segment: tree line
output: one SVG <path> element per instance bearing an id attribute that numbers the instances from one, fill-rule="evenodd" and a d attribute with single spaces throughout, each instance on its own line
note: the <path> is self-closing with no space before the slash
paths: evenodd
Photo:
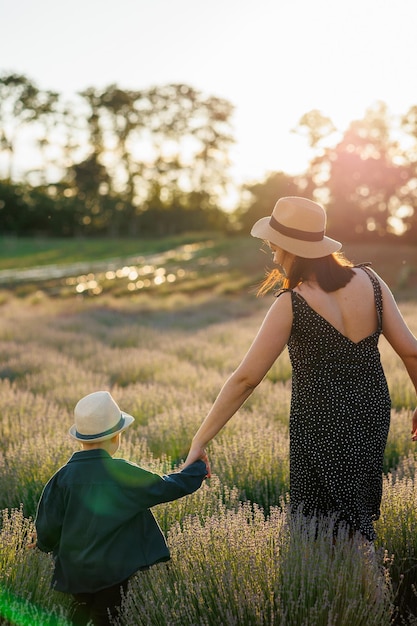
<path id="1" fill-rule="evenodd" d="M 293 131 L 303 134 L 313 154 L 307 170 L 294 177 L 280 171 L 266 174 L 263 181 L 242 186 L 239 205 L 233 213 L 222 210 L 222 199 L 231 184 L 229 151 L 234 141 L 232 121 L 234 105 L 225 99 L 205 94 L 186 84 L 170 84 L 139 90 L 123 89 L 114 84 L 102 89 L 91 87 L 77 94 L 70 102 L 56 92 L 39 89 L 26 75 L 4 74 L 0 78 L 0 221 L 3 234 L 70 236 L 161 236 L 194 230 L 247 231 L 257 218 L 269 214 L 276 199 L 283 195 L 304 195 L 322 200 L 328 210 L 329 228 L 333 236 L 352 240 L 417 241 L 417 106 L 412 107 L 398 119 L 390 115 L 385 104 L 380 101 L 369 108 L 362 119 L 353 121 L 342 134 L 338 133 L 330 119 L 318 110 L 307 112 Z M 16 169 L 24 161 L 25 169 Z"/>

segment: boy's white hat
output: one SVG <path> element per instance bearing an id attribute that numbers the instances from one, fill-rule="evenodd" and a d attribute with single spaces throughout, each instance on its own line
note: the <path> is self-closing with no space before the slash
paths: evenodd
<path id="1" fill-rule="evenodd" d="M 108 391 L 98 391 L 90 394 L 79 400 L 74 410 L 75 424 L 69 429 L 69 433 L 72 438 L 78 441 L 85 442 L 99 442 L 109 439 L 128 428 L 134 422 L 134 417 L 121 411 L 119 407 Z"/>

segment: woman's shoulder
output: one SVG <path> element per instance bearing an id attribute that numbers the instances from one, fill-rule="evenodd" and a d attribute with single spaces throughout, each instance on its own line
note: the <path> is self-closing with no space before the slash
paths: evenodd
<path id="1" fill-rule="evenodd" d="M 283 288 L 274 293 L 275 298 L 271 308 L 281 310 L 281 311 L 286 310 L 292 310 L 293 302 L 296 292 L 292 289 L 287 288 Z"/>
<path id="2" fill-rule="evenodd" d="M 288 294 L 287 297 L 289 300 L 294 291 L 293 289 L 285 288 L 281 288 L 274 293 L 275 298 L 278 298 L 284 295 L 284 294 Z"/>
<path id="3" fill-rule="evenodd" d="M 363 264 L 357 265 L 352 268 L 354 272 L 355 277 L 365 283 L 369 284 L 370 280 L 375 288 L 376 287 L 380 289 L 382 293 L 390 293 L 390 289 L 380 275 L 369 264 Z"/>
<path id="4" fill-rule="evenodd" d="M 385 283 L 381 277 L 377 272 L 372 266 L 371 262 L 367 262 L 363 263 L 357 264 L 351 267 L 355 275 L 364 277 L 369 276 L 374 277 L 381 283 Z"/>
<path id="5" fill-rule="evenodd" d="M 279 315 L 287 315 L 292 316 L 292 310 L 293 306 L 292 303 L 295 292 L 291 289 L 281 289 L 274 294 L 275 298 L 269 310 Z"/>

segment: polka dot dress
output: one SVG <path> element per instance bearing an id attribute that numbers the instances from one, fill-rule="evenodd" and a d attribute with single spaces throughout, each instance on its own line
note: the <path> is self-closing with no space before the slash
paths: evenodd
<path id="1" fill-rule="evenodd" d="M 333 513 L 371 540 L 375 540 L 373 521 L 379 517 L 382 492 L 382 476 L 383 456 L 390 423 L 390 399 L 386 379 L 381 365 L 378 344 L 382 322 L 382 296 L 378 279 L 363 266 L 372 281 L 379 323 L 378 328 L 373 334 L 357 343 L 350 340 L 310 307 L 301 295 L 291 290 L 293 313 L 293 325 L 288 347 L 293 370 L 290 421 L 290 498 L 292 507 L 297 508 L 301 506 L 305 514 L 324 514 Z"/>

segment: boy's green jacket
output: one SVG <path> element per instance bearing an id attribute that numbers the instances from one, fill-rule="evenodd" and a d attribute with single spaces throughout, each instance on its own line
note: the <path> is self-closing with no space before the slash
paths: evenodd
<path id="1" fill-rule="evenodd" d="M 73 593 L 92 593 L 123 581 L 140 569 L 146 568 L 157 562 L 170 560 L 170 553 L 163 534 L 150 509 L 153 505 L 174 500 L 196 491 L 206 476 L 206 465 L 200 460 L 179 472 L 161 476 L 122 459 L 112 458 L 103 448 L 74 453 L 67 463 L 46 484 L 40 499 L 36 517 L 37 545 L 41 551 L 53 553 L 55 564 L 52 585 L 58 591 Z"/>

